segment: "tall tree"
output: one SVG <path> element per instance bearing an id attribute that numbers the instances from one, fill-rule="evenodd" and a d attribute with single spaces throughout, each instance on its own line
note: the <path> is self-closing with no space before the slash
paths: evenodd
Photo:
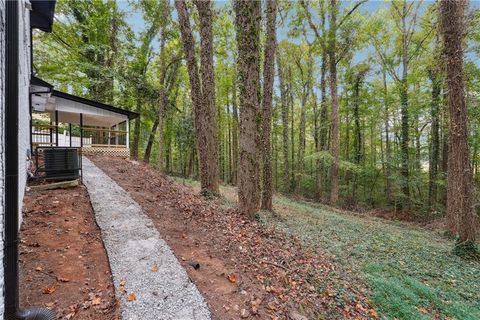
<path id="1" fill-rule="evenodd" d="M 272 211 L 273 184 L 272 173 L 272 157 L 271 138 L 272 116 L 272 106 L 273 94 L 276 41 L 276 0 L 268 0 L 266 10 L 267 22 L 266 43 L 264 57 L 263 105 L 262 128 L 262 142 L 263 150 L 262 154 L 263 160 L 263 187 L 262 194 L 261 209 Z"/>
<path id="2" fill-rule="evenodd" d="M 431 119 L 431 124 L 429 164 L 429 206 L 431 210 L 436 210 L 437 200 L 437 182 L 439 165 L 440 155 L 440 107 L 441 101 L 442 77 L 442 73 L 440 57 L 437 56 L 432 66 L 428 71 L 432 86 L 431 91 L 431 109 L 430 113 Z M 440 51 L 439 46 L 435 46 L 437 52 Z"/>
<path id="3" fill-rule="evenodd" d="M 260 66 L 259 68 L 260 59 L 259 55 L 260 43 L 259 37 L 260 33 L 261 2 L 257 1 L 246 1 L 236 0 L 234 4 L 236 16 L 236 22 L 238 54 L 239 89 L 240 97 L 240 160 L 238 194 L 239 200 L 239 205 L 241 212 L 251 217 L 258 210 L 260 197 L 259 186 L 259 134 L 261 127 L 259 104 Z"/>
<path id="4" fill-rule="evenodd" d="M 307 59 L 301 59 L 305 52 L 302 52 L 295 57 L 295 62 L 297 66 L 300 76 L 302 90 L 301 91 L 301 100 L 300 121 L 298 141 L 297 168 L 295 175 L 295 194 L 301 194 L 301 184 L 304 168 L 305 139 L 306 123 L 307 103 L 312 90 L 312 83 L 313 61 L 310 46 L 307 46 Z M 300 45 L 299 49 L 303 51 L 305 47 Z"/>
<path id="5" fill-rule="evenodd" d="M 332 127 L 331 150 L 333 159 L 331 169 L 331 184 L 330 203 L 335 204 L 338 202 L 339 194 L 339 184 L 338 180 L 339 168 L 339 146 L 340 142 L 339 123 L 339 107 L 337 89 L 337 51 L 336 44 L 337 22 L 338 4 L 337 0 L 331 0 L 330 5 L 329 20 L 328 49 L 327 49 L 329 61 L 330 87 L 330 94 L 332 107 L 331 114 Z"/>
<path id="6" fill-rule="evenodd" d="M 474 189 L 468 142 L 468 128 L 467 109 L 465 99 L 465 89 L 463 65 L 463 42 L 465 35 L 465 16 L 467 4 L 467 0 L 443 0 L 440 4 L 440 18 L 444 42 L 447 80 L 448 87 L 449 125 L 447 192 L 447 226 L 449 230 L 459 237 L 457 249 L 475 251 L 476 227 L 474 204 Z"/>
<path id="7" fill-rule="evenodd" d="M 176 0 L 175 5 L 177 10 L 182 38 L 186 57 L 191 89 L 191 97 L 194 110 L 195 126 L 199 159 L 200 177 L 202 193 L 207 192 L 218 194 L 219 190 L 218 142 L 218 133 L 217 112 L 215 106 L 215 91 L 213 61 L 212 16 L 211 1 L 194 1 L 200 17 L 200 54 L 201 58 L 200 71 L 202 82 L 200 79 L 195 52 L 195 44 L 192 32 L 188 10 L 185 1 Z"/>
<path id="8" fill-rule="evenodd" d="M 289 152 L 288 127 L 289 123 L 288 96 L 287 87 L 285 83 L 284 70 L 283 65 L 281 61 L 280 51 L 277 46 L 277 63 L 279 82 L 281 108 L 282 130 L 282 140 L 283 162 L 283 192 L 290 192 L 290 175 Z"/>

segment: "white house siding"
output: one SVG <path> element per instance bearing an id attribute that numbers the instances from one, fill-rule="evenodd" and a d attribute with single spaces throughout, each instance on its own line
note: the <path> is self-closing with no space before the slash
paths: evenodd
<path id="1" fill-rule="evenodd" d="M 5 103 L 4 99 L 5 95 L 4 87 L 5 88 L 5 44 L 5 0 L 0 0 L 0 80 L 1 78 L 0 85 L 0 257 L 2 261 L 0 264 L 0 319 L 4 319 L 4 275 L 3 264 L 4 232 L 4 204 L 5 200 L 4 196 L 5 182 L 4 178 L 5 174 L 4 133 L 4 123 Z"/>
<path id="2" fill-rule="evenodd" d="M 19 188 L 18 196 L 19 202 L 19 209 L 21 213 L 27 177 L 27 166 L 30 155 L 30 133 L 29 90 L 31 70 L 31 65 L 30 60 L 31 56 L 30 39 L 30 12 L 25 6 L 25 1 L 18 1 L 19 9 L 19 44 L 20 42 L 19 51 L 19 121 L 18 125 L 19 129 Z M 21 223 L 22 216 L 20 212 L 19 217 L 19 226 Z"/>

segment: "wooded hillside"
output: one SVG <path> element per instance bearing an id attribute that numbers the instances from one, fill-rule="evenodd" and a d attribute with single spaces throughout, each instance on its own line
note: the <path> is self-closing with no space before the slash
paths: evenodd
<path id="1" fill-rule="evenodd" d="M 132 2 L 59 0 L 53 33 L 35 34 L 34 68 L 41 77 L 54 83 L 59 89 L 140 112 L 142 116 L 134 122 L 131 139 L 132 158 L 149 162 L 167 174 L 194 178 L 201 181 L 202 193 L 207 196 L 218 194 L 220 183 L 238 186 L 239 208 L 252 218 L 259 209 L 271 210 L 273 191 L 357 210 L 375 209 L 391 212 L 409 219 L 435 219 L 447 216 L 447 230 L 469 248 L 475 245 L 480 177 L 480 16 L 477 4 L 460 1 L 431 2 L 398 0 L 390 2 L 344 1 L 240 1 L 228 2 L 145 0 Z"/>

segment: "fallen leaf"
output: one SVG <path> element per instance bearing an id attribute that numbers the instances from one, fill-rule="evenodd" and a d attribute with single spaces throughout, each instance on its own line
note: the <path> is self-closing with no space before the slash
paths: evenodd
<path id="1" fill-rule="evenodd" d="M 129 294 L 128 293 L 128 298 L 127 296 L 128 301 L 132 301 L 136 300 L 136 294 L 132 292 Z"/>
<path id="2" fill-rule="evenodd" d="M 232 273 L 228 275 L 227 278 L 231 283 L 235 283 L 237 282 L 237 278 L 235 274 L 233 273 Z"/>
<path id="3" fill-rule="evenodd" d="M 68 314 L 64 317 L 68 320 L 71 319 L 74 317 L 75 313 L 73 312 Z"/>
<path id="4" fill-rule="evenodd" d="M 45 287 L 42 291 L 43 294 L 51 294 L 56 291 L 56 288 L 53 286 L 49 287 Z"/>
<path id="5" fill-rule="evenodd" d="M 290 314 L 290 318 L 293 320 L 308 320 L 308 318 L 295 311 L 291 311 Z"/>
<path id="6" fill-rule="evenodd" d="M 245 309 L 241 309 L 241 310 L 240 314 L 241 318 L 245 318 L 249 317 L 249 312 Z"/>
<path id="7" fill-rule="evenodd" d="M 35 269 L 35 270 L 41 272 L 39 271 L 43 271 L 43 267 L 39 266 L 38 265 Z"/>
<path id="8" fill-rule="evenodd" d="M 428 314 L 428 310 L 425 308 L 422 307 L 417 309 L 421 312 L 420 313 L 424 314 Z"/>
<path id="9" fill-rule="evenodd" d="M 155 264 L 154 264 L 151 269 L 152 272 L 158 272 L 158 266 Z"/>
<path id="10" fill-rule="evenodd" d="M 68 282 L 71 280 L 67 279 L 69 278 L 57 277 L 57 281 L 64 282 Z"/>
<path id="11" fill-rule="evenodd" d="M 97 297 L 93 299 L 91 304 L 94 305 L 99 305 L 101 302 L 101 297 Z"/>
<path id="12" fill-rule="evenodd" d="M 125 280 L 121 280 L 119 284 L 119 291 L 123 293 L 127 293 L 126 292 L 125 286 L 126 282 Z"/>

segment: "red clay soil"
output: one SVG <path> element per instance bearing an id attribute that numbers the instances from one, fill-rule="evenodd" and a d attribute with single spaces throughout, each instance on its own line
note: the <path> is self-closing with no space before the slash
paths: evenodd
<path id="1" fill-rule="evenodd" d="M 366 289 L 360 282 L 353 284 L 344 279 L 341 267 L 335 265 L 320 252 L 304 247 L 298 239 L 245 218 L 234 209 L 222 207 L 218 201 L 209 201 L 197 194 L 192 188 L 178 184 L 166 178 L 148 165 L 134 161 L 96 156 L 89 158 L 128 192 L 139 203 L 154 222 L 161 235 L 171 248 L 207 301 L 213 314 L 213 319 L 224 320 L 245 318 L 250 319 L 374 319 L 378 317 L 366 298 Z M 191 265 L 194 260 L 201 266 L 195 270 Z"/>
<path id="2" fill-rule="evenodd" d="M 119 310 L 112 282 L 110 269 L 98 226 L 96 224 L 87 191 L 82 185 L 75 188 L 33 192 L 27 192 L 24 202 L 24 208 L 23 223 L 21 229 L 21 238 L 19 263 L 20 271 L 20 307 L 47 307 L 56 311 L 60 319 L 101 319 L 110 320 L 119 319 Z"/>

